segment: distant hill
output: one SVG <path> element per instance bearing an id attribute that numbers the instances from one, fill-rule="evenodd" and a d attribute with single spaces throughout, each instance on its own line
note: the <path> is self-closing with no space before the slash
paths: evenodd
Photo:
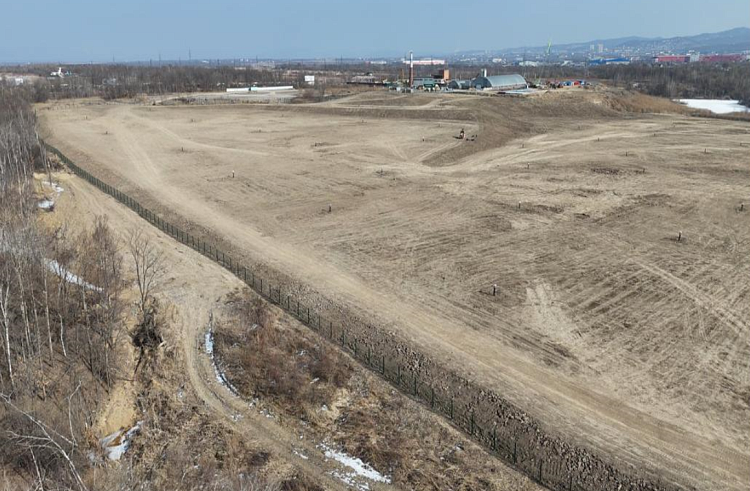
<path id="1" fill-rule="evenodd" d="M 658 53 L 662 52 L 683 53 L 691 50 L 706 53 L 735 53 L 750 50 L 750 28 L 744 27 L 737 28 L 715 33 L 706 33 L 690 36 L 682 36 L 667 38 L 626 37 L 609 39 L 597 39 L 584 42 L 552 45 L 551 53 L 581 53 L 590 51 L 591 44 L 597 49 L 601 43 L 608 52 L 627 51 L 633 53 Z M 546 46 L 529 46 L 495 50 L 496 54 L 539 54 L 545 52 Z M 479 53 L 479 51 L 457 53 L 461 55 Z"/>

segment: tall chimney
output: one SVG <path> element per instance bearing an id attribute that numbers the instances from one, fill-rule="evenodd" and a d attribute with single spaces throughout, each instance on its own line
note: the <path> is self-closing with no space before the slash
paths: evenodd
<path id="1" fill-rule="evenodd" d="M 413 53 L 414 52 L 410 51 L 410 58 L 409 79 L 409 87 L 413 87 L 414 83 L 414 72 L 413 57 Z"/>
<path id="2" fill-rule="evenodd" d="M 487 76 L 487 70 L 488 69 L 484 68 L 482 70 L 482 76 L 486 78 Z"/>

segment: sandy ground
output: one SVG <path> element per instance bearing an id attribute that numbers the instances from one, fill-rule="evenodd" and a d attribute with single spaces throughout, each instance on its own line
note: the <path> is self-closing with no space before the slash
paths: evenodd
<path id="1" fill-rule="evenodd" d="M 323 456 L 317 444 L 329 438 L 314 438 L 304 423 L 277 411 L 271 416 L 259 407 L 241 399 L 216 381 L 215 371 L 205 350 L 204 342 L 210 314 L 220 315 L 229 296 L 246 286 L 223 268 L 143 222 L 137 215 L 84 181 L 72 175 L 56 173 L 53 178 L 66 190 L 57 198 L 55 212 L 42 214 L 44 219 L 50 225 L 66 226 L 76 232 L 92 226 L 97 215 L 105 215 L 110 225 L 125 234 L 132 228 L 140 227 L 164 255 L 164 263 L 168 273 L 155 289 L 168 318 L 165 352 L 171 350 L 171 340 L 178 340 L 180 367 L 185 369 L 186 390 L 192 390 L 202 402 L 205 409 L 216 416 L 220 424 L 224 424 L 256 446 L 271 451 L 277 460 L 271 466 L 280 477 L 300 470 L 326 489 L 351 489 L 331 474 L 336 472 L 340 474 L 348 470 Z M 542 489 L 523 475 L 499 462 L 480 447 L 417 403 L 402 397 L 400 401 L 409 415 L 420 414 L 421 420 L 431 426 L 423 432 L 447 434 L 470 455 L 475 455 L 476 465 L 485 464 L 479 477 L 491 476 L 493 482 L 503 489 L 525 491 Z M 95 429 L 97 435 L 106 435 L 118 429 L 131 427 L 137 421 L 135 384 L 126 377 L 132 370 L 136 356 L 128 338 L 123 338 L 121 342 L 124 366 L 122 379 L 116 384 L 104 406 Z M 369 384 L 384 400 L 392 390 L 390 386 L 361 368 Z M 368 481 L 369 488 L 375 491 L 399 488 L 395 486 Z M 306 329 L 278 310 L 282 323 L 296 325 L 287 328 Z M 450 463 L 444 463 L 446 475 L 452 472 Z M 189 287 L 198 283 L 203 286 L 199 289 Z M 366 428 L 362 431 L 376 431 L 378 428 Z M 128 257 L 124 257 L 127 272 Z"/>
<path id="2" fill-rule="evenodd" d="M 250 261 L 261 263 L 304 286 L 304 295 L 326 299 L 394 332 L 462 373 L 514 401 L 555 432 L 624 463 L 663 469 L 664 478 L 706 489 L 746 489 L 750 482 L 750 352 L 748 328 L 750 210 L 737 211 L 741 202 L 748 201 L 747 124 L 670 115 L 624 115 L 608 109 L 596 95 L 546 96 L 530 100 L 432 96 L 405 97 L 367 94 L 326 104 L 276 107 L 150 107 L 127 105 L 46 106 L 38 110 L 51 141 L 80 165 L 162 209 L 178 214 L 226 241 Z M 479 137 L 474 143 L 454 139 L 460 128 Z M 500 295 L 488 294 L 494 282 Z"/>

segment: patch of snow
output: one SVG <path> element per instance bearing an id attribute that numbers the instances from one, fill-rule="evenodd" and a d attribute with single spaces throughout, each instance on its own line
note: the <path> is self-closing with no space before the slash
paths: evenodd
<path id="1" fill-rule="evenodd" d="M 43 209 L 48 211 L 52 211 L 54 208 L 54 201 L 47 199 L 45 199 L 37 203 L 38 208 Z"/>
<path id="2" fill-rule="evenodd" d="M 206 353 L 209 355 L 213 366 L 217 382 L 225 387 L 235 396 L 239 397 L 239 392 L 229 381 L 226 377 L 224 371 L 220 368 L 214 355 L 214 346 L 213 333 L 211 329 L 206 332 L 204 345 Z"/>
<path id="3" fill-rule="evenodd" d="M 52 188 L 58 195 L 64 191 L 64 187 L 63 189 L 58 183 L 54 182 L 46 181 L 42 181 L 42 185 Z"/>
<path id="4" fill-rule="evenodd" d="M 309 457 L 305 455 L 300 451 L 299 452 L 296 448 L 295 450 L 294 448 L 293 453 L 298 456 L 304 460 L 308 460 L 309 458 Z"/>
<path id="5" fill-rule="evenodd" d="M 349 471 L 333 471 L 332 475 L 348 485 L 355 487 L 360 490 L 365 491 L 369 489 L 369 485 L 365 482 L 360 481 L 363 478 L 372 481 L 390 484 L 391 480 L 388 476 L 384 476 L 368 464 L 364 463 L 361 459 L 351 456 L 343 452 L 335 450 L 324 443 L 317 445 L 323 451 L 326 458 L 334 460 L 351 470 Z"/>
<path id="6" fill-rule="evenodd" d="M 207 354 L 213 359 L 213 335 L 211 330 L 206 331 L 205 340 L 205 349 Z"/>
<path id="7" fill-rule="evenodd" d="M 369 491 L 369 484 L 366 482 L 361 482 L 356 480 L 354 475 L 348 473 L 336 471 L 332 471 L 330 474 L 334 477 L 345 483 L 347 485 L 360 491 Z"/>
<path id="8" fill-rule="evenodd" d="M 741 105 L 738 100 L 727 100 L 705 99 L 680 99 L 679 102 L 686 105 L 691 108 L 708 110 L 716 114 L 726 114 L 736 112 L 749 112 L 750 108 Z"/>
<path id="9" fill-rule="evenodd" d="M 131 441 L 134 435 L 140 432 L 141 426 L 143 422 L 139 421 L 133 427 L 126 431 L 121 429 L 101 439 L 100 444 L 106 453 L 107 459 L 115 461 L 119 460 L 128 449 Z"/>
<path id="10" fill-rule="evenodd" d="M 96 286 L 89 283 L 66 269 L 55 260 L 46 260 L 46 263 L 49 270 L 64 280 L 65 282 L 78 285 L 90 290 L 101 292 L 102 288 Z"/>

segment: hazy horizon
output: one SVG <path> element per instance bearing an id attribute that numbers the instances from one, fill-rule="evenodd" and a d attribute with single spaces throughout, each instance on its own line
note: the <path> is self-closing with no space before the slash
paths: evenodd
<path id="1" fill-rule="evenodd" d="M 284 4 L 221 1 L 207 2 L 166 0 L 155 5 L 143 0 L 107 7 L 91 0 L 42 0 L 31 5 L 20 2 L 4 5 L 7 20 L 0 52 L 0 63 L 45 62 L 73 63 L 167 59 L 278 58 L 397 57 L 412 49 L 418 57 L 468 50 L 493 50 L 527 46 L 543 46 L 550 39 L 554 45 L 632 36 L 665 38 L 721 31 L 750 25 L 747 0 L 724 0 L 718 4 L 694 1 L 663 0 L 657 4 L 644 0 L 588 5 L 544 0 L 529 4 L 504 6 L 473 0 L 458 2 L 420 0 L 404 4 L 387 0 L 364 4 L 340 0 L 318 1 L 289 0 Z"/>

